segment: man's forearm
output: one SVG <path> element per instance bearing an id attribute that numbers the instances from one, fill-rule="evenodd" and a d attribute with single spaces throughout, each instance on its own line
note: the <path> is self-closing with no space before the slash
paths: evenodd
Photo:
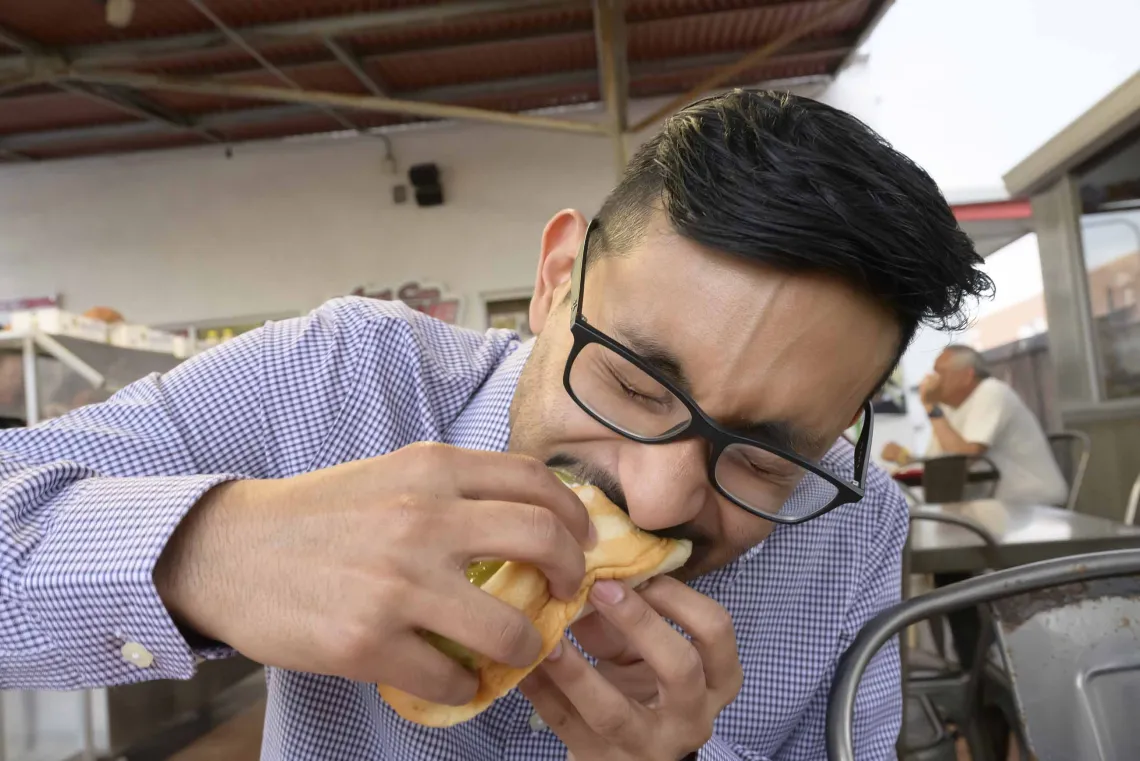
<path id="1" fill-rule="evenodd" d="M 967 441 L 954 429 L 945 417 L 937 417 L 931 419 L 933 434 L 938 442 L 941 451 L 946 454 L 956 454 L 975 455 L 984 453 L 984 447 Z"/>

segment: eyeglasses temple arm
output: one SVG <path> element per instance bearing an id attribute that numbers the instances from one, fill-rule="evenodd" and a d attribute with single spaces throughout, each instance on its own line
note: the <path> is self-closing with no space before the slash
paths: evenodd
<path id="1" fill-rule="evenodd" d="M 572 272 L 571 289 L 571 305 L 574 318 L 577 319 L 581 317 L 582 303 L 582 294 L 584 286 L 584 271 L 590 237 L 599 224 L 597 219 L 593 219 L 587 229 L 578 255 L 575 260 Z"/>
<path id="2" fill-rule="evenodd" d="M 867 469 L 869 462 L 867 451 L 872 441 L 874 416 L 871 404 L 868 400 L 863 407 L 864 423 L 854 451 L 855 462 L 859 464 L 859 471 L 856 475 L 856 484 L 861 488 L 865 485 Z"/>

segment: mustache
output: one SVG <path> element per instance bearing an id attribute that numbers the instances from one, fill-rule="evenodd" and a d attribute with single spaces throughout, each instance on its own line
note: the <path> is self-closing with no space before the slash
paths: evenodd
<path id="1" fill-rule="evenodd" d="M 549 467 L 561 469 L 573 474 L 577 478 L 601 490 L 606 497 L 628 515 L 630 515 L 627 500 L 619 480 L 609 471 L 575 457 L 560 452 L 549 458 L 545 463 Z M 694 556 L 712 544 L 711 538 L 689 523 L 646 531 L 660 538 L 678 540 L 689 540 L 693 545 Z"/>

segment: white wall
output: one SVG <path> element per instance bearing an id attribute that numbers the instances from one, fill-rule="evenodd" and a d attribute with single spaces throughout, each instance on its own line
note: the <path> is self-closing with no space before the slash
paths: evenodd
<path id="1" fill-rule="evenodd" d="M 592 215 L 617 179 L 612 146 L 605 137 L 466 123 L 395 132 L 391 136 L 399 169 L 396 176 L 384 172 L 382 143 L 375 137 L 317 138 L 235 145 L 231 159 L 218 146 L 0 167 L 0 299 L 60 293 L 66 309 L 81 312 L 94 305 L 113 306 L 131 322 L 154 324 L 304 311 L 362 285 L 397 286 L 409 280 L 434 281 L 465 298 L 461 323 L 480 329 L 485 325 L 480 293 L 532 288 L 542 227 L 557 210 L 571 206 Z M 407 167 L 426 160 L 440 165 L 446 205 L 432 208 L 393 204 L 390 188 L 407 182 Z M 631 121 L 641 119 L 664 100 L 631 103 Z M 563 115 L 565 119 L 600 120 L 598 108 Z M 794 90 L 818 98 L 823 85 L 806 82 Z M 649 130 L 626 140 L 630 151 L 654 133 Z"/>
<path id="2" fill-rule="evenodd" d="M 462 125 L 393 136 L 402 174 L 414 162 L 435 161 L 442 169 L 447 205 L 430 209 L 392 203 L 390 186 L 407 179 L 384 174 L 382 145 L 374 138 L 236 146 L 231 160 L 218 147 L 8 167 L 0 171 L 0 298 L 59 291 L 68 308 L 79 310 L 101 303 L 119 309 L 132 322 L 153 323 L 306 309 L 364 283 L 398 285 L 406 279 L 433 279 L 468 296 L 467 322 L 482 318 L 472 300 L 479 291 L 532 285 L 541 228 L 554 212 L 567 205 L 594 212 L 613 182 L 612 151 L 602 138 L 516 129 Z"/>

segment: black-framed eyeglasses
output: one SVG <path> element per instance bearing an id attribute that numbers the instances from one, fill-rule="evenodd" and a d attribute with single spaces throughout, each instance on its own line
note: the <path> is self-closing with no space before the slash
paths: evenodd
<path id="1" fill-rule="evenodd" d="M 611 430 L 639 443 L 660 444 L 695 436 L 709 443 L 708 478 L 719 493 L 740 507 L 765 519 L 784 524 L 802 523 L 844 504 L 860 500 L 864 494 L 872 420 L 870 402 L 863 404 L 863 419 L 853 459 L 839 458 L 845 464 L 824 466 L 788 449 L 734 431 L 715 422 L 690 397 L 644 359 L 589 323 L 583 315 L 584 276 L 589 242 L 599 223 L 596 219 L 590 223 L 573 270 L 571 289 L 574 343 L 565 366 L 564 385 L 569 395 L 586 413 Z"/>

